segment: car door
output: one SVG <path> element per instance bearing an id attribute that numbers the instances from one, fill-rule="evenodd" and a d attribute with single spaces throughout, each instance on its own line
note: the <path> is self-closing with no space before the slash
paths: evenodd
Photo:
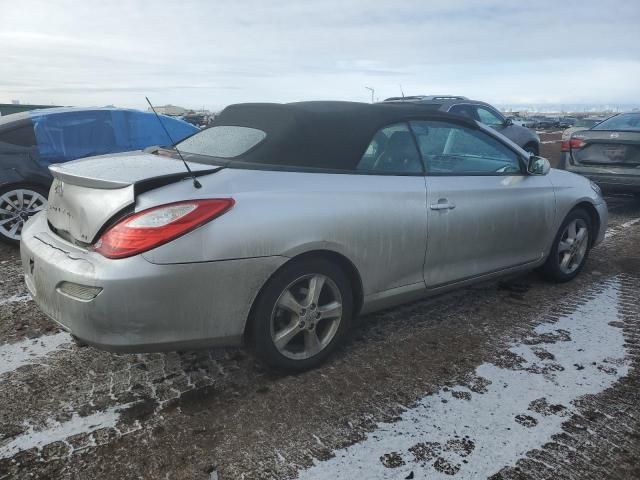
<path id="1" fill-rule="evenodd" d="M 354 244 L 353 258 L 359 259 L 357 263 L 362 275 L 366 294 L 375 294 L 396 289 L 424 290 L 423 268 L 426 248 L 427 229 L 426 206 L 426 190 L 423 164 L 414 139 L 406 121 L 381 128 L 373 137 L 356 168 L 359 177 L 351 189 L 356 192 L 363 209 L 361 221 L 365 223 L 367 242 L 363 245 Z"/>
<path id="2" fill-rule="evenodd" d="M 428 232 L 424 276 L 427 287 L 435 287 L 534 262 L 542 258 L 550 230 L 553 226 L 555 210 L 555 198 L 552 185 L 546 176 L 526 175 L 520 155 L 480 127 L 446 121 L 413 121 L 411 127 L 417 140 L 426 167 Z"/>

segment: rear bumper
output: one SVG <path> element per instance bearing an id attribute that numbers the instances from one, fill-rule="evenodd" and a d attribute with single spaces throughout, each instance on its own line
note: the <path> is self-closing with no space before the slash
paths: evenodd
<path id="1" fill-rule="evenodd" d="M 112 260 L 70 244 L 49 232 L 45 214 L 39 214 L 27 223 L 22 233 L 21 254 L 26 284 L 35 302 L 46 315 L 84 342 L 106 350 L 136 352 L 175 350 L 237 344 L 241 341 L 251 304 L 262 286 L 273 272 L 287 260 L 284 256 L 197 263 L 160 265 L 150 263 L 141 256 Z M 87 288 L 76 289 L 74 285 L 94 288 L 95 297 L 77 296 L 78 292 L 86 293 Z M 64 288 L 71 283 L 73 288 Z"/>
<path id="2" fill-rule="evenodd" d="M 605 168 L 603 167 L 579 166 L 572 164 L 570 160 L 565 158 L 564 162 L 566 170 L 579 174 L 588 178 L 596 183 L 601 187 L 603 191 L 612 193 L 619 192 L 640 192 L 640 172 L 631 174 L 626 172 L 616 172 L 615 167 Z M 631 169 L 623 169 L 627 171 Z"/>

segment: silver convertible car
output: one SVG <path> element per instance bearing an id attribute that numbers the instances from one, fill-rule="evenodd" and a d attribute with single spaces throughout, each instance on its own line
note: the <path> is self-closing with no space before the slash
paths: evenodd
<path id="1" fill-rule="evenodd" d="M 211 127 L 179 143 L 175 149 L 156 149 L 81 160 L 50 167 L 55 178 L 49 194 L 49 208 L 33 217 L 22 231 L 21 253 L 27 287 L 42 311 L 84 343 L 115 351 L 179 350 L 246 343 L 271 367 L 300 371 L 318 365 L 341 343 L 353 317 L 475 282 L 539 267 L 551 279 L 568 282 L 580 272 L 590 249 L 604 238 L 608 211 L 597 186 L 579 175 L 550 169 L 548 160 L 530 155 L 492 129 L 466 117 L 433 111 L 411 104 L 365 104 L 345 102 L 304 102 L 288 104 L 238 104 L 226 108 Z"/>

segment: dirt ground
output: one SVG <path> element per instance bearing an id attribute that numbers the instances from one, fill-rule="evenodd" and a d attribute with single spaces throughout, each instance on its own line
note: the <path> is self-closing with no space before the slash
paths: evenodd
<path id="1" fill-rule="evenodd" d="M 560 159 L 560 150 L 562 131 L 556 129 L 537 131 L 540 138 L 540 155 L 546 158 L 550 161 L 552 167 L 555 167 L 558 163 Z"/>
<path id="2" fill-rule="evenodd" d="M 640 286 L 640 202 L 626 196 L 607 198 L 611 216 L 607 240 L 593 250 L 584 271 L 575 281 L 562 285 L 547 283 L 535 273 L 475 286 L 359 319 L 346 345 L 321 368 L 296 376 L 270 373 L 242 349 L 139 355 L 117 355 L 77 346 L 38 311 L 23 287 L 17 250 L 0 246 L 0 478 L 111 479 L 321 479 L 356 478 L 629 479 L 640 478 L 640 306 L 636 296 Z"/>

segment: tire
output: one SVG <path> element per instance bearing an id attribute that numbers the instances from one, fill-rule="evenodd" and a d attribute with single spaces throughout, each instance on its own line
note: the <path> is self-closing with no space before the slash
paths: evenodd
<path id="1" fill-rule="evenodd" d="M 539 155 L 539 147 L 535 142 L 531 142 L 526 144 L 523 148 L 526 151 L 532 153 L 537 156 Z"/>
<path id="2" fill-rule="evenodd" d="M 271 368 L 295 372 L 311 369 L 321 364 L 341 343 L 349 328 L 353 313 L 353 295 L 351 286 L 347 276 L 336 264 L 321 258 L 304 258 L 287 264 L 273 275 L 264 287 L 254 305 L 251 323 L 250 341 L 258 358 Z M 311 295 L 312 285 L 320 285 L 319 297 Z M 275 342 L 279 335 L 281 342 Z M 323 310 L 326 316 L 322 318 Z M 314 335 L 318 342 L 313 340 Z"/>
<path id="3" fill-rule="evenodd" d="M 593 235 L 591 220 L 587 212 L 581 209 L 577 209 L 570 212 L 563 222 L 555 238 L 549 255 L 541 270 L 545 277 L 553 281 L 561 283 L 570 281 L 578 275 L 586 262 L 592 241 Z M 587 230 L 580 239 L 580 232 L 583 228 Z M 570 225 L 574 225 L 575 233 L 571 230 Z"/>
<path id="4" fill-rule="evenodd" d="M 19 245 L 21 232 L 25 222 L 30 217 L 41 210 L 46 208 L 48 192 L 43 187 L 31 184 L 12 184 L 3 186 L 0 190 L 0 241 L 13 245 Z"/>

